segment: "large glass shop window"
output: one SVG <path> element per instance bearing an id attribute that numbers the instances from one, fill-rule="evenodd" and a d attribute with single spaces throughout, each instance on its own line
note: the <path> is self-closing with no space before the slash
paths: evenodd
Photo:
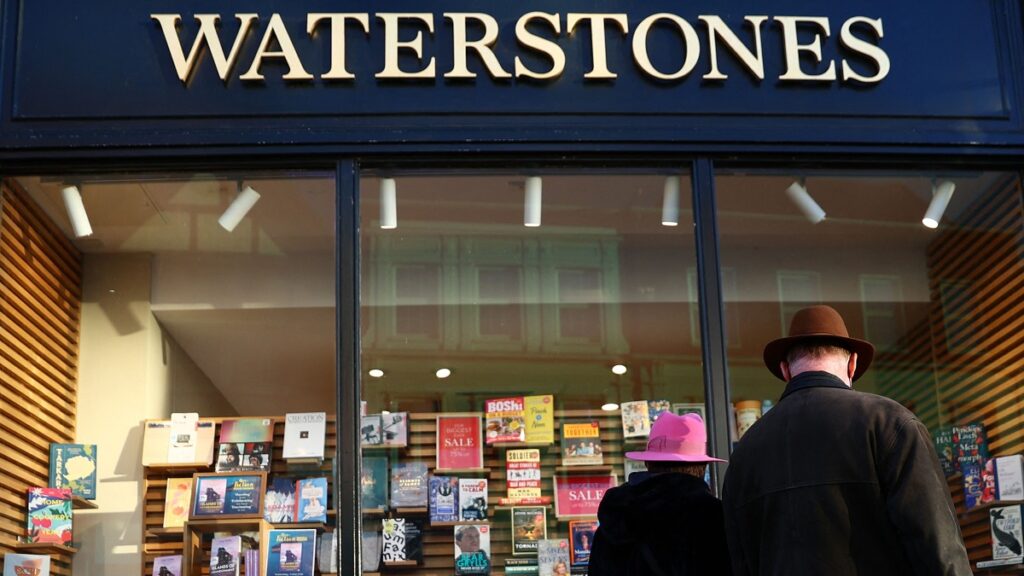
<path id="1" fill-rule="evenodd" d="M 761 360 L 766 342 L 786 335 L 794 312 L 807 305 L 828 304 L 840 312 L 852 337 L 870 340 L 877 349 L 871 367 L 853 388 L 893 398 L 912 410 L 932 430 L 973 561 L 992 559 L 988 509 L 1001 499 L 1020 498 L 997 490 L 993 470 L 1000 461 L 1006 471 L 1020 459 L 1006 458 L 1024 453 L 1024 410 L 1022 314 L 1024 307 L 1024 262 L 1021 251 L 1024 230 L 1020 183 L 1016 174 L 977 171 L 964 173 L 816 172 L 770 173 L 723 171 L 717 177 L 721 257 L 727 327 L 729 377 L 735 416 L 734 441 L 779 398 L 786 384 L 770 375 Z"/>
<path id="2" fill-rule="evenodd" d="M 293 561 L 304 570 L 332 571 L 330 554 L 317 555 L 319 541 L 332 535 L 336 389 L 335 186 L 333 173 L 292 171 L 285 173 L 173 173 L 27 177 L 5 182 L 5 199 L 23 199 L 28 217 L 4 221 L 4 255 L 26 260 L 25 276 L 6 277 L 26 299 L 40 293 L 81 290 L 81 329 L 78 343 L 54 339 L 48 349 L 59 352 L 79 344 L 77 415 L 60 421 L 70 432 L 61 442 L 96 447 L 90 452 L 73 447 L 50 453 L 50 466 L 75 476 L 74 490 L 91 489 L 96 510 L 74 510 L 74 574 L 179 574 L 183 562 L 191 574 L 254 569 Z M 57 413 L 44 389 L 62 374 L 43 367 L 34 374 L 24 369 L 12 375 L 38 422 L 18 445 L 41 443 Z M 19 330 L 56 335 L 50 327 L 65 323 L 62 309 L 32 304 L 18 313 Z M 16 484 L 47 486 L 45 459 L 30 462 Z M 34 259 L 35 243 L 60 236 L 66 244 L 51 260 Z M 81 265 L 79 283 L 57 280 L 77 262 Z"/>
<path id="3" fill-rule="evenodd" d="M 380 174 L 361 181 L 362 279 L 362 452 L 363 568 L 366 573 L 448 574 L 506 573 L 564 557 L 566 565 L 585 566 L 602 492 L 636 470 L 622 455 L 646 443 L 651 422 L 665 411 L 704 412 L 691 198 L 688 174 L 674 173 L 521 173 L 453 175 Z"/>

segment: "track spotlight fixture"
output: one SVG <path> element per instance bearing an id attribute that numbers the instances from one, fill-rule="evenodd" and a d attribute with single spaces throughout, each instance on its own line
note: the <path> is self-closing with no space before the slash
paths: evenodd
<path id="1" fill-rule="evenodd" d="M 246 186 L 238 194 L 218 220 L 219 225 L 227 231 L 231 233 L 262 196 L 250 186 Z"/>
<path id="2" fill-rule="evenodd" d="M 74 234 L 78 239 L 92 235 L 93 231 L 83 202 L 79 187 L 75 185 L 67 185 L 62 190 L 62 196 Z"/>
<path id="3" fill-rule="evenodd" d="M 799 209 L 811 224 L 816 224 L 826 219 L 826 213 L 811 196 L 807 190 L 804 180 L 800 179 L 792 183 L 786 190 L 786 194 L 790 199 Z"/>
<path id="4" fill-rule="evenodd" d="M 679 208 L 680 176 L 667 176 L 664 183 L 662 214 L 662 219 L 661 221 L 663 226 L 677 226 L 679 222 Z"/>
<path id="5" fill-rule="evenodd" d="M 955 183 L 950 180 L 941 180 L 932 182 L 932 198 L 925 214 L 922 220 L 922 224 L 928 228 L 933 229 L 937 228 L 939 224 L 955 190 Z"/>
<path id="6" fill-rule="evenodd" d="M 525 188 L 524 217 L 524 226 L 531 227 L 538 227 L 541 225 L 542 187 L 542 179 L 538 176 L 526 177 Z"/>
<path id="7" fill-rule="evenodd" d="M 396 195 L 397 187 L 395 179 L 391 178 L 382 178 L 380 181 L 380 229 L 393 229 L 397 228 L 397 204 Z"/>

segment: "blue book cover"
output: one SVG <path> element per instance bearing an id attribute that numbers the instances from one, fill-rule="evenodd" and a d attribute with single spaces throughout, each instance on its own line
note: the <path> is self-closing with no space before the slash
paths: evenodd
<path id="1" fill-rule="evenodd" d="M 982 477 L 982 466 L 974 463 L 966 463 L 961 465 L 961 469 L 964 492 L 965 504 L 967 509 L 972 509 L 980 504 L 983 490 Z"/>
<path id="2" fill-rule="evenodd" d="M 300 530 L 269 530 L 267 541 L 267 567 L 266 576 L 313 576 L 314 572 L 316 540 L 316 529 L 302 529 Z"/>
<path id="3" fill-rule="evenodd" d="M 298 480 L 295 499 L 296 507 L 295 522 L 302 523 L 327 522 L 328 488 L 327 478 L 320 477 Z"/>
<path id="4" fill-rule="evenodd" d="M 49 486 L 53 488 L 69 488 L 75 496 L 91 500 L 96 499 L 96 489 L 97 449 L 96 445 L 86 444 L 70 444 L 52 443 L 50 447 Z"/>
<path id="5" fill-rule="evenodd" d="M 210 576 L 239 576 L 240 571 L 241 543 L 241 536 L 227 536 L 212 539 L 210 553 Z"/>
<path id="6" fill-rule="evenodd" d="M 429 516 L 430 522 L 451 522 L 458 521 L 458 478 L 447 476 L 431 476 L 429 482 Z"/>
<path id="7" fill-rule="evenodd" d="M 266 521 L 273 523 L 290 523 L 295 522 L 296 498 L 296 482 L 294 478 L 277 476 L 273 478 L 265 496 L 264 505 L 264 517 Z"/>
<path id="8" fill-rule="evenodd" d="M 384 457 L 364 457 L 362 461 L 361 486 L 362 504 L 363 509 L 388 508 L 388 459 Z"/>

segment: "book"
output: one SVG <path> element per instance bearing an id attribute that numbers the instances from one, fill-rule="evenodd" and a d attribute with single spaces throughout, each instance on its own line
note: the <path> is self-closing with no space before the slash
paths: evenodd
<path id="1" fill-rule="evenodd" d="M 560 519 L 565 518 L 596 518 L 599 504 L 606 491 L 616 485 L 617 481 L 615 475 L 580 475 L 554 476 L 555 506 L 556 517 Z"/>
<path id="2" fill-rule="evenodd" d="M 456 575 L 490 575 L 491 563 L 490 527 L 486 524 L 464 524 L 454 526 L 454 566 Z"/>
<path id="3" fill-rule="evenodd" d="M 170 431 L 167 448 L 167 462 L 186 463 L 193 462 L 197 456 L 198 440 L 199 414 L 192 411 L 192 413 L 172 413 L 170 421 Z"/>
<path id="4" fill-rule="evenodd" d="M 570 562 L 571 566 L 588 566 L 591 548 L 598 525 L 597 520 L 574 520 L 569 522 L 570 548 Z"/>
<path id="5" fill-rule="evenodd" d="M 620 404 L 624 438 L 645 437 L 649 435 L 651 423 L 647 403 L 646 401 L 636 401 L 624 402 Z"/>
<path id="6" fill-rule="evenodd" d="M 672 403 L 672 412 L 677 415 L 681 416 L 686 414 L 693 413 L 699 415 L 705 422 L 707 421 L 705 403 Z"/>
<path id="7" fill-rule="evenodd" d="M 982 472 L 982 465 L 975 463 L 964 463 L 961 467 L 962 481 L 965 505 L 968 510 L 977 507 L 981 502 L 983 489 Z"/>
<path id="8" fill-rule="evenodd" d="M 381 444 L 385 446 L 398 447 L 405 447 L 408 443 L 408 414 L 404 412 L 381 414 Z"/>
<path id="9" fill-rule="evenodd" d="M 379 414 L 365 415 L 361 416 L 360 441 L 361 446 L 374 446 L 381 445 L 383 441 L 381 429 L 382 429 L 382 422 L 380 413 Z"/>
<path id="10" fill-rule="evenodd" d="M 431 523 L 440 522 L 452 522 L 458 520 L 458 494 L 459 478 L 450 476 L 431 476 L 429 480 L 429 518 Z"/>
<path id="11" fill-rule="evenodd" d="M 288 413 L 285 417 L 285 431 L 282 458 L 287 459 L 298 459 L 323 460 L 326 434 L 326 412 L 313 412 L 311 413 Z"/>
<path id="12" fill-rule="evenodd" d="M 362 470 L 360 482 L 363 509 L 379 509 L 388 507 L 388 457 L 362 457 Z"/>
<path id="13" fill-rule="evenodd" d="M 296 479 L 288 477 L 275 476 L 270 482 L 265 495 L 264 506 L 264 519 L 271 523 L 290 523 L 295 522 L 296 500 Z"/>
<path id="14" fill-rule="evenodd" d="M 539 574 L 543 576 L 560 575 L 569 573 L 570 562 L 569 545 L 567 539 L 543 539 L 538 542 L 538 564 Z"/>
<path id="15" fill-rule="evenodd" d="M 214 515 L 223 513 L 227 494 L 227 478 L 216 478 L 212 477 L 203 479 L 202 485 L 197 487 L 198 493 L 194 496 L 197 501 L 195 507 L 202 515 Z"/>
<path id="16" fill-rule="evenodd" d="M 4 576 L 49 576 L 51 559 L 49 555 L 21 554 L 10 552 L 3 554 Z M 174 573 L 173 576 L 180 576 L 180 573 Z M 153 576 L 158 576 L 155 572 Z"/>
<path id="17" fill-rule="evenodd" d="M 261 567 L 260 566 L 260 554 L 258 548 L 249 548 L 244 550 L 243 551 L 245 574 L 247 576 L 259 576 Z"/>
<path id="18" fill-rule="evenodd" d="M 479 469 L 483 467 L 482 436 L 482 431 L 480 418 L 476 416 L 453 416 L 437 415 L 437 444 L 436 449 L 437 457 L 436 468 L 443 470 L 450 469 Z"/>
<path id="19" fill-rule="evenodd" d="M 483 478 L 459 478 L 459 512 L 460 520 L 487 520 L 488 493 L 488 480 Z"/>
<path id="20" fill-rule="evenodd" d="M 328 497 L 328 479 L 323 477 L 300 479 L 296 482 L 295 503 L 295 523 L 322 523 L 327 521 Z"/>
<path id="21" fill-rule="evenodd" d="M 181 576 L 182 570 L 182 555 L 171 555 L 167 556 L 161 556 L 154 558 L 153 565 L 153 576 Z"/>
<path id="22" fill-rule="evenodd" d="M 1022 532 L 1022 508 L 1020 504 L 1015 506 L 995 507 L 989 509 L 991 538 L 992 542 L 992 560 L 1004 560 L 1014 558 L 1021 558 L 1024 554 L 1024 532 Z"/>
<path id="23" fill-rule="evenodd" d="M 273 529 L 268 531 L 265 545 L 267 546 L 267 576 L 313 576 L 315 567 L 315 560 L 317 531 L 313 529 Z"/>
<path id="24" fill-rule="evenodd" d="M 959 426 L 955 426 L 953 430 L 953 440 L 956 451 L 957 465 L 961 467 L 965 464 L 976 464 L 983 467 L 985 459 L 990 458 L 985 427 L 981 422 Z"/>
<path id="25" fill-rule="evenodd" d="M 505 572 L 506 576 L 539 576 L 539 569 L 536 557 L 529 558 L 522 557 L 518 558 L 505 558 Z"/>
<path id="26" fill-rule="evenodd" d="M 985 465 L 981 470 L 981 477 L 982 491 L 980 501 L 983 504 L 995 501 L 996 497 L 995 458 L 986 461 Z"/>
<path id="27" fill-rule="evenodd" d="M 1024 458 L 1020 455 L 1014 455 L 995 458 L 989 461 L 992 463 L 995 490 L 994 499 L 1005 501 L 1024 500 Z"/>
<path id="28" fill-rule="evenodd" d="M 537 541 L 547 538 L 547 528 L 546 507 L 513 507 L 511 511 L 512 543 L 512 549 L 513 555 L 537 555 Z"/>
<path id="29" fill-rule="evenodd" d="M 245 419 L 229 419 L 221 422 L 220 442 L 215 470 L 219 472 L 232 471 L 269 471 L 273 437 L 273 423 L 271 419 L 249 418 Z"/>
<path id="30" fill-rule="evenodd" d="M 70 444 L 52 443 L 50 447 L 49 470 L 49 487 L 56 488 L 71 488 L 73 495 L 93 501 L 96 497 L 97 445 L 91 444 Z"/>
<path id="31" fill-rule="evenodd" d="M 162 421 L 147 421 L 144 426 L 142 463 L 143 467 L 154 467 L 193 462 L 200 465 L 210 465 L 213 461 L 215 441 L 215 422 L 199 420 L 191 431 L 187 429 L 172 435 L 173 423 L 169 420 Z M 182 441 L 173 443 L 180 447 L 172 451 L 172 440 L 176 438 Z"/>
<path id="32" fill-rule="evenodd" d="M 424 507 L 428 505 L 428 494 L 429 490 L 428 475 L 428 467 L 425 461 L 396 463 L 391 469 L 391 507 L 397 508 L 406 507 Z"/>
<path id="33" fill-rule="evenodd" d="M 420 524 L 413 519 L 403 518 L 388 518 L 383 520 L 382 556 L 384 564 L 410 562 L 421 562 L 423 557 L 422 529 Z"/>
<path id="34" fill-rule="evenodd" d="M 936 451 L 944 474 L 948 477 L 958 472 L 959 470 L 956 454 L 956 447 L 953 440 L 953 426 L 942 426 L 935 431 L 933 435 Z"/>
<path id="35" fill-rule="evenodd" d="M 485 401 L 485 412 L 486 418 L 485 435 L 487 444 L 502 442 L 525 442 L 525 409 L 523 396 L 506 398 L 492 399 Z"/>
<path id="36" fill-rule="evenodd" d="M 631 460 L 627 458 L 623 460 L 625 477 L 624 480 L 628 482 L 630 475 L 637 472 L 646 472 L 647 468 L 645 462 Z"/>
<path id="37" fill-rule="evenodd" d="M 524 398 L 525 420 L 525 442 L 532 444 L 551 444 L 554 440 L 554 397 L 550 395 L 541 395 L 537 396 L 528 396 Z"/>
<path id="38" fill-rule="evenodd" d="M 598 420 L 563 422 L 561 433 L 562 463 L 566 466 L 589 465 L 603 465 L 603 456 L 600 438 L 600 426 Z"/>
<path id="39" fill-rule="evenodd" d="M 188 518 L 193 485 L 193 480 L 190 476 L 185 478 L 168 478 L 166 482 L 163 528 L 175 528 L 182 527 Z"/>
<path id="40" fill-rule="evenodd" d="M 378 571 L 382 555 L 382 542 L 381 533 L 375 530 L 369 530 L 364 528 L 361 535 L 361 565 L 363 572 L 374 572 Z"/>
<path id="41" fill-rule="evenodd" d="M 64 488 L 52 488 L 32 487 L 27 490 L 26 543 L 54 543 L 60 545 L 70 546 L 72 541 L 72 493 L 70 489 Z"/>
<path id="42" fill-rule="evenodd" d="M 234 536 L 215 537 L 211 543 L 210 560 L 210 576 L 239 576 L 241 560 L 241 537 L 236 535 Z"/>
<path id="43" fill-rule="evenodd" d="M 541 498 L 541 458 L 539 449 L 515 449 L 506 451 L 506 474 L 507 496 L 510 501 L 517 501 L 525 499 Z"/>
<path id="44" fill-rule="evenodd" d="M 653 424 L 662 413 L 669 412 L 671 411 L 671 403 L 667 400 L 652 400 L 648 402 L 648 407 L 649 421 Z"/>

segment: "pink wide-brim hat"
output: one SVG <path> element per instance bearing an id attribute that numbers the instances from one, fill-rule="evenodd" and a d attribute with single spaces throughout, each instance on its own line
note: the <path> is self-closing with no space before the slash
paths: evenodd
<path id="1" fill-rule="evenodd" d="M 652 426 L 646 451 L 627 452 L 625 456 L 632 460 L 700 463 L 713 462 L 727 462 L 707 455 L 707 435 L 704 421 L 699 415 L 691 413 L 679 416 L 666 411 L 660 415 Z"/>

